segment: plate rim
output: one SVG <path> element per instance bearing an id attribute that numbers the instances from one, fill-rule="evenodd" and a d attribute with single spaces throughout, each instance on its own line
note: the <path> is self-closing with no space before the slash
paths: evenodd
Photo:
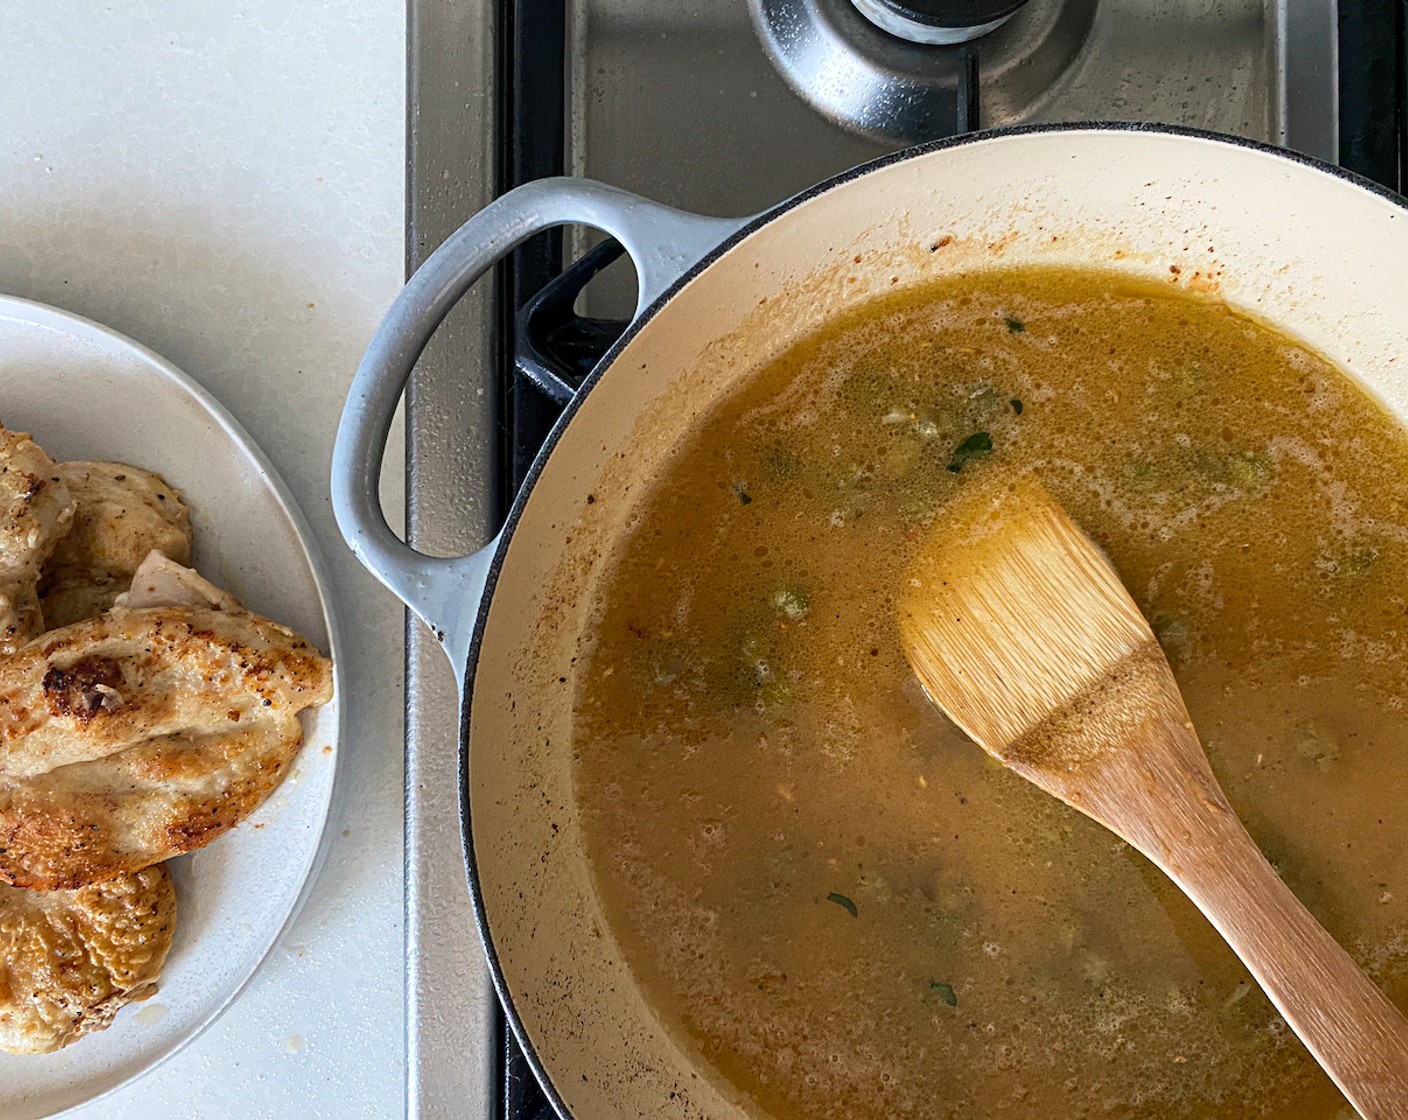
<path id="1" fill-rule="evenodd" d="M 108 353 L 125 351 L 196 402 L 255 465 L 293 527 L 314 584 L 327 635 L 333 675 L 334 716 L 332 774 L 322 811 L 318 837 L 295 899 L 252 962 L 246 974 L 230 991 L 137 1072 L 122 1078 L 82 1100 L 43 1115 L 50 1120 L 68 1116 L 132 1086 L 176 1056 L 207 1031 L 243 995 L 300 916 L 320 876 L 330 848 L 333 809 L 342 795 L 345 718 L 342 701 L 345 689 L 340 620 L 328 590 L 331 584 L 320 545 L 299 503 L 268 456 L 232 413 L 200 382 L 149 347 L 107 325 L 53 305 L 0 292 L 0 319 L 12 319 L 31 326 L 54 328 L 104 343 Z"/>

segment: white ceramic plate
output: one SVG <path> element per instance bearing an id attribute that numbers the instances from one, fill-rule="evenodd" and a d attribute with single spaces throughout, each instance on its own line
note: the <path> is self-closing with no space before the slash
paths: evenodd
<path id="1" fill-rule="evenodd" d="M 100 325 L 40 304 L 0 295 L 0 421 L 10 428 L 29 432 L 52 457 L 126 461 L 159 472 L 185 496 L 195 529 L 195 567 L 255 611 L 294 628 L 337 659 L 337 634 L 325 592 L 321 562 L 303 517 L 265 457 L 221 406 L 192 380 L 148 349 Z M 251 819 L 201 850 L 170 863 L 178 894 L 178 926 L 158 992 L 148 1001 L 125 1007 L 111 1027 L 50 1056 L 0 1056 L 0 1115 L 7 1120 L 34 1120 L 83 1104 L 142 1074 L 192 1040 L 236 998 L 297 913 L 320 860 L 338 758 L 339 705 L 336 697 L 310 720 L 308 737 L 285 782 Z"/>

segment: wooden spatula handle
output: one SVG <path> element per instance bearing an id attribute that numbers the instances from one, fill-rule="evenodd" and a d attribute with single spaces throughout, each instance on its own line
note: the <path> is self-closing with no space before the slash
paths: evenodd
<path id="1" fill-rule="evenodd" d="M 1286 1020 L 1366 1120 L 1408 1120 L 1408 1021 L 1288 889 L 1230 810 L 1204 806 L 1217 817 L 1221 844 L 1183 848 L 1178 854 L 1177 880 L 1251 971 Z"/>
<path id="2" fill-rule="evenodd" d="M 915 566 L 899 617 L 905 651 L 928 695 L 971 737 L 1015 772 L 1099 821 L 1153 861 L 1189 896 L 1242 959 L 1287 1021 L 1366 1120 L 1408 1120 L 1408 1022 L 1282 883 L 1233 813 L 1213 774 L 1167 660 L 1143 616 L 1104 555 L 1039 487 L 973 496 L 963 515 L 986 528 L 953 548 L 954 531 L 941 522 Z"/>
<path id="3" fill-rule="evenodd" d="M 1283 1016 L 1365 1120 L 1408 1120 L 1408 1020 L 1382 993 L 1280 879 L 1243 826 L 1217 783 L 1169 674 L 1158 695 L 1148 692 L 1137 707 L 1117 720 L 1107 712 L 1101 715 L 1102 726 L 1117 726 L 1122 749 L 1103 752 L 1094 761 L 1099 780 L 1070 778 L 1062 784 L 1061 796 L 1106 825 L 1150 859 L 1186 893 L 1239 956 Z M 1054 780 L 1046 773 L 1041 778 L 1049 789 Z"/>

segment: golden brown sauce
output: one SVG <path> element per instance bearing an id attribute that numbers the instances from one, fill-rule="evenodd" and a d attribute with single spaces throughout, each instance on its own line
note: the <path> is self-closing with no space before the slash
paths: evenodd
<path id="1" fill-rule="evenodd" d="M 1408 439 L 1395 421 L 1320 356 L 1222 305 L 1105 274 L 1030 270 L 951 279 L 861 308 L 773 362 L 710 418 L 659 481 L 602 592 L 577 702 L 578 783 L 590 849 L 611 923 L 660 1014 L 716 1069 L 767 1112 L 781 1118 L 1145 1116 L 1323 1118 L 1353 1115 L 1211 928 L 1161 875 L 1112 835 L 988 759 L 927 704 L 899 649 L 894 605 L 910 556 L 938 508 L 984 472 L 1034 473 L 1109 553 L 1167 650 L 1217 775 L 1247 827 L 1294 890 L 1400 1005 L 1408 1008 L 1408 793 L 1405 634 L 1408 618 L 1408 532 L 1403 511 Z"/>

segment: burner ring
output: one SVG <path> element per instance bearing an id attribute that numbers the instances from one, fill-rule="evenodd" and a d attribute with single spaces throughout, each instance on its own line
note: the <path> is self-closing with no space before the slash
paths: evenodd
<path id="1" fill-rule="evenodd" d="M 794 93 L 841 127 L 893 146 L 952 135 L 957 130 L 960 76 L 965 48 L 953 45 L 917 44 L 884 31 L 858 9 L 889 5 L 891 0 L 749 0 L 750 13 L 765 50 Z M 981 46 L 981 124 L 987 126 L 1033 120 L 1050 89 L 1075 59 L 1090 31 L 1098 0 L 931 0 L 894 0 L 894 6 L 923 11 L 1012 7 Z M 967 29 L 969 39 L 987 28 L 982 24 Z"/>
<path id="2" fill-rule="evenodd" d="M 995 30 L 1008 20 L 1028 0 L 851 0 L 855 7 L 876 26 L 901 39 L 924 45 L 954 45 L 969 41 Z"/>

